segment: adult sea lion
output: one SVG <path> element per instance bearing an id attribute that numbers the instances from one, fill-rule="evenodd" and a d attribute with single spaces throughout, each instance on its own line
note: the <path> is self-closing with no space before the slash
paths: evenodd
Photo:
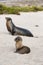
<path id="1" fill-rule="evenodd" d="M 15 37 L 16 45 L 15 43 L 16 49 L 15 53 L 26 54 L 30 53 L 30 48 L 26 46 L 25 47 L 22 43 L 22 38 L 21 37 L 17 37 L 16 39 Z"/>
<path id="2" fill-rule="evenodd" d="M 6 18 L 6 25 L 9 32 L 13 35 L 20 35 L 33 37 L 33 35 L 29 30 L 22 28 L 18 27 L 14 25 L 11 18 L 7 17 Z"/>

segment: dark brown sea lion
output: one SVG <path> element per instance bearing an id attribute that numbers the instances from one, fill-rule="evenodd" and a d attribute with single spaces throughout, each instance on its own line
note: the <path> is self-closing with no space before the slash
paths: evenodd
<path id="1" fill-rule="evenodd" d="M 26 46 L 25 47 L 22 43 L 22 38 L 20 37 L 16 37 L 18 38 L 15 38 L 16 43 L 15 47 L 16 45 L 16 51 L 14 52 L 22 54 L 26 54 L 30 53 L 30 48 Z"/>
<path id="2" fill-rule="evenodd" d="M 21 35 L 26 36 L 33 37 L 33 35 L 29 30 L 22 28 L 18 27 L 14 25 L 11 18 L 7 17 L 6 18 L 6 25 L 9 32 L 13 35 L 17 34 L 15 35 Z"/>

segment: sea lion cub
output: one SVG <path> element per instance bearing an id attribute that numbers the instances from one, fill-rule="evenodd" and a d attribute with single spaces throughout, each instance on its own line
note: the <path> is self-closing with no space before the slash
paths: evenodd
<path id="1" fill-rule="evenodd" d="M 21 54 L 25 54 L 30 53 L 30 48 L 26 46 L 25 47 L 22 43 L 22 38 L 21 37 L 17 37 L 16 39 L 15 37 L 16 45 L 16 52 Z"/>

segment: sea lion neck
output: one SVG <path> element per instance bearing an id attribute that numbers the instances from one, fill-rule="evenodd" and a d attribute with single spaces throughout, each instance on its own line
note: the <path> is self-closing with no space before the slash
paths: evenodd
<path id="1" fill-rule="evenodd" d="M 16 49 L 22 48 L 23 46 L 22 41 L 18 41 L 17 43 L 16 41 Z"/>

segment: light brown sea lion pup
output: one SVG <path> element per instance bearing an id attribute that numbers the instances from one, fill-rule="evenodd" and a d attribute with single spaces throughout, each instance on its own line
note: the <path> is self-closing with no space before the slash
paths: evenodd
<path id="1" fill-rule="evenodd" d="M 22 38 L 20 37 L 16 37 L 15 39 L 16 43 L 15 47 L 16 45 L 16 52 L 15 50 L 16 53 L 25 54 L 30 53 L 30 48 L 26 46 L 25 47 L 22 43 Z"/>

